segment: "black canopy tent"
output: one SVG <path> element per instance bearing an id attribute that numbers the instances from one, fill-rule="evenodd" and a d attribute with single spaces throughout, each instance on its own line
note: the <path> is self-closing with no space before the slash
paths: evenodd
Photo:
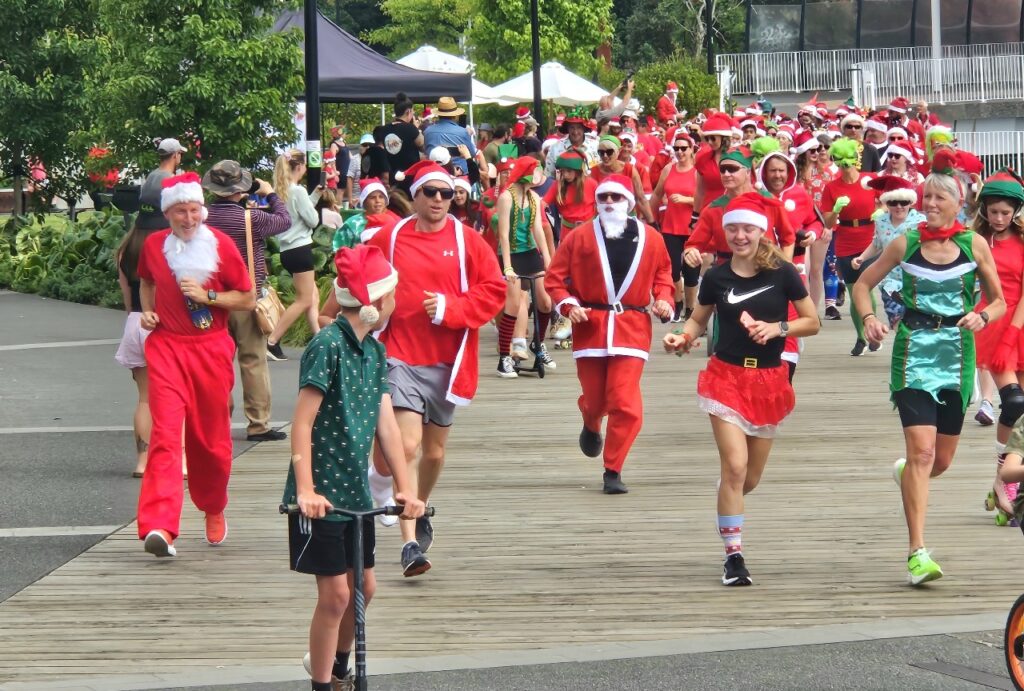
<path id="1" fill-rule="evenodd" d="M 435 102 L 440 96 L 450 96 L 460 102 L 468 102 L 472 97 L 471 77 L 467 74 L 439 73 L 413 69 L 393 62 L 370 48 L 326 18 L 322 13 L 318 13 L 317 33 L 319 72 L 319 93 L 321 102 L 378 104 L 393 101 L 395 94 L 401 90 L 414 102 L 422 103 Z M 303 11 L 293 11 L 280 15 L 272 30 L 279 32 L 294 28 L 303 30 Z"/>

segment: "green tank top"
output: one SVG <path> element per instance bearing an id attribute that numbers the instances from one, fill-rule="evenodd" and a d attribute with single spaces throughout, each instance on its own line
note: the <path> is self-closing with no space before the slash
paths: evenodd
<path id="1" fill-rule="evenodd" d="M 528 192 L 528 205 L 520 207 L 514 191 L 510 190 L 512 198 L 512 207 L 510 213 L 509 238 L 510 246 L 510 253 L 520 253 L 536 249 L 536 245 L 532 230 L 532 222 L 537 209 L 537 195 Z"/>

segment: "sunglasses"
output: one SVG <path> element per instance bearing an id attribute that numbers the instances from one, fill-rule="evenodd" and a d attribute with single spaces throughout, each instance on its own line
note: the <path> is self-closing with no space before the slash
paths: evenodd
<path id="1" fill-rule="evenodd" d="M 851 124 L 846 124 L 848 125 L 844 125 L 843 129 L 857 130 L 861 130 L 862 126 L 861 125 Z"/>
<path id="2" fill-rule="evenodd" d="M 900 160 L 904 158 L 902 154 L 893 153 L 888 155 L 888 158 L 895 160 Z"/>
<path id="3" fill-rule="evenodd" d="M 449 200 L 453 199 L 455 193 L 455 189 L 434 187 L 422 187 L 420 190 L 426 198 L 435 198 L 439 197 L 444 200 Z"/>
<path id="4" fill-rule="evenodd" d="M 886 202 L 886 205 L 890 207 L 906 207 L 910 206 L 911 202 L 903 200 L 891 200 Z"/>
<path id="5" fill-rule="evenodd" d="M 619 193 L 607 192 L 596 195 L 596 197 L 598 202 L 605 203 L 618 203 L 625 200 L 625 196 Z"/>
<path id="6" fill-rule="evenodd" d="M 686 151 L 690 150 L 691 147 L 687 146 L 673 146 L 674 151 Z"/>
<path id="7" fill-rule="evenodd" d="M 606 156 L 611 156 L 615 154 L 615 149 L 598 149 L 598 154 L 603 157 Z"/>
<path id="8" fill-rule="evenodd" d="M 719 170 L 721 174 L 728 174 L 730 175 L 739 173 L 743 168 L 738 166 L 720 166 Z"/>
<path id="9" fill-rule="evenodd" d="M 888 141 L 893 142 L 906 141 L 906 137 L 901 137 L 897 136 L 895 137 L 890 137 Z"/>

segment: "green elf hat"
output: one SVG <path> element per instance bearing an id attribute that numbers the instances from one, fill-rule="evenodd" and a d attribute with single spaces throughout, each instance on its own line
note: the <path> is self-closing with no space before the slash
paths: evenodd
<path id="1" fill-rule="evenodd" d="M 609 143 L 613 145 L 616 150 L 621 149 L 621 140 L 617 137 L 613 135 L 606 135 L 601 136 L 598 141 L 598 146 L 602 143 Z"/>
<path id="2" fill-rule="evenodd" d="M 583 157 L 578 153 L 574 151 L 570 151 L 562 154 L 556 159 L 555 168 L 579 171 L 583 170 L 585 161 Z"/>
<path id="3" fill-rule="evenodd" d="M 979 198 L 992 197 L 1001 197 L 1016 201 L 1018 208 L 1024 201 L 1024 186 L 1019 178 L 1011 169 L 1005 168 L 986 179 L 978 194 Z"/>
<path id="4" fill-rule="evenodd" d="M 745 168 L 750 169 L 753 167 L 753 152 L 746 146 L 740 146 L 731 149 L 721 157 L 720 164 L 728 160 L 739 164 Z"/>
<path id="5" fill-rule="evenodd" d="M 498 151 L 499 159 L 514 159 L 519 157 L 519 149 L 517 144 L 513 142 L 501 144 L 498 145 Z"/>

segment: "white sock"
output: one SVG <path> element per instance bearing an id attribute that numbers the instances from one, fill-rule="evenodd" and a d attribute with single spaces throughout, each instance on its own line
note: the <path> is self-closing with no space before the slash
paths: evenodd
<path id="1" fill-rule="evenodd" d="M 520 346 L 523 350 L 527 348 L 527 339 L 523 338 L 512 338 L 512 347 Z"/>
<path id="2" fill-rule="evenodd" d="M 368 482 L 373 500 L 377 506 L 382 507 L 393 497 L 393 486 L 391 477 L 381 475 L 376 469 L 372 462 L 369 464 L 368 477 Z"/>

